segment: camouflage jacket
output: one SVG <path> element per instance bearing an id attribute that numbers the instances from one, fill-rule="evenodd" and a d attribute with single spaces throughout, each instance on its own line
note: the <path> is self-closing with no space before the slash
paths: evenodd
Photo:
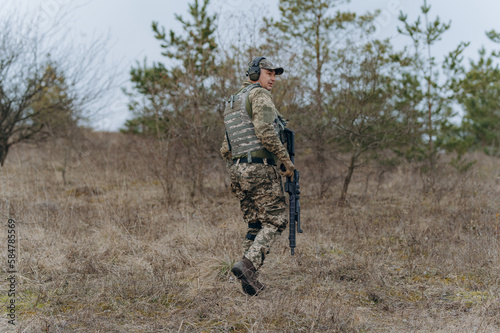
<path id="1" fill-rule="evenodd" d="M 264 88 L 259 87 L 251 90 L 248 97 L 250 104 L 252 110 L 248 110 L 251 116 L 257 138 L 261 141 L 262 145 L 270 152 L 275 155 L 278 160 L 283 161 L 289 158 L 287 151 L 279 138 L 273 125 L 276 116 L 283 117 L 279 111 L 275 108 L 272 96 L 270 92 Z M 231 155 L 226 137 L 224 137 L 221 150 L 221 154 L 226 160 L 230 160 L 233 158 Z M 250 81 L 245 81 L 240 89 L 242 89 L 252 84 Z"/>

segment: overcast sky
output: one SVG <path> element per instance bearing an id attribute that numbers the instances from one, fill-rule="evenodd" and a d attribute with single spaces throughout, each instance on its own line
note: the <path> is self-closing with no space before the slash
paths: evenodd
<path id="1" fill-rule="evenodd" d="M 180 31 L 180 24 L 174 19 L 176 13 L 187 17 L 188 4 L 194 0 L 15 0 L 15 6 L 37 10 L 43 18 L 49 21 L 55 18 L 61 10 L 71 7 L 70 19 L 67 24 L 68 28 L 84 38 L 91 38 L 95 36 L 109 36 L 111 50 L 108 61 L 117 64 L 121 70 L 121 79 L 124 87 L 128 79 L 128 72 L 131 66 L 147 57 L 149 61 L 161 61 L 159 42 L 154 39 L 151 27 L 151 21 L 158 21 L 168 30 Z M 483 45 L 489 50 L 500 49 L 500 45 L 495 45 L 485 37 L 485 31 L 493 29 L 500 31 L 500 0 L 428 0 L 432 7 L 431 17 L 439 16 L 445 22 L 451 21 L 451 28 L 446 34 L 444 39 L 436 48 L 436 53 L 444 54 L 457 46 L 460 41 L 467 41 L 471 43 L 465 54 L 467 58 L 477 58 L 477 51 Z M 403 46 L 409 40 L 397 35 L 396 28 L 399 24 L 398 15 L 401 10 L 409 15 L 411 23 L 419 14 L 423 1 L 417 0 L 352 0 L 345 8 L 360 13 L 379 9 L 383 11 L 377 22 L 378 32 L 376 37 L 383 38 L 392 37 L 394 46 Z M 212 0 L 210 6 L 213 12 L 221 13 L 219 27 L 223 29 L 232 29 L 224 25 L 224 18 L 231 13 L 243 11 L 252 15 L 259 12 L 266 16 L 278 14 L 278 0 Z M 126 107 L 127 99 L 117 90 L 115 100 L 100 121 L 97 127 L 103 130 L 116 130 L 121 127 L 129 115 Z M 0 0 L 0 8 L 13 5 L 14 0 Z"/>

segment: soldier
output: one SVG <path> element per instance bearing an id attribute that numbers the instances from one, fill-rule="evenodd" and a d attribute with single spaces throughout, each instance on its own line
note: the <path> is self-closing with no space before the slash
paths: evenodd
<path id="1" fill-rule="evenodd" d="M 286 206 L 280 173 L 287 177 L 293 177 L 294 166 L 280 138 L 285 125 L 284 118 L 275 107 L 271 93 L 277 75 L 281 75 L 285 70 L 281 67 L 276 67 L 264 57 L 258 57 L 250 63 L 246 74 L 249 78 L 236 93 L 229 98 L 224 113 L 224 119 L 226 132 L 221 151 L 222 156 L 227 160 L 231 178 L 231 191 L 239 199 L 244 220 L 248 225 L 248 231 L 243 243 L 244 253 L 243 258 L 233 266 L 232 272 L 241 282 L 244 292 L 250 295 L 256 295 L 266 287 L 257 280 L 258 273 L 274 241 L 286 229 Z M 281 171 L 280 165 L 284 166 L 285 171 Z"/>

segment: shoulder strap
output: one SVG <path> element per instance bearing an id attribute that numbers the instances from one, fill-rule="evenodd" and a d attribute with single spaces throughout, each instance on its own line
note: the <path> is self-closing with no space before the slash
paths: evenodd
<path id="1" fill-rule="evenodd" d="M 250 91 L 255 88 L 262 87 L 260 84 L 261 83 L 255 83 L 251 85 L 250 85 L 244 88 L 249 90 L 246 97 L 245 104 L 245 108 L 251 119 L 252 119 L 253 115 L 252 106 L 250 101 L 249 98 Z"/>

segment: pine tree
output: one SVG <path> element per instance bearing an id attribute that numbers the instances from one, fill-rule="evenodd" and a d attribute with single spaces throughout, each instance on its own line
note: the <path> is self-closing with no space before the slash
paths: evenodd
<path id="1" fill-rule="evenodd" d="M 500 66 L 495 62 L 496 56 L 495 52 L 488 56 L 486 55 L 486 51 L 483 47 L 479 52 L 479 60 L 470 62 L 470 67 L 460 85 L 461 90 L 459 100 L 463 106 L 465 113 L 461 130 L 462 135 L 470 141 L 470 146 L 481 147 L 489 154 L 499 155 L 500 149 Z"/>
<path id="2" fill-rule="evenodd" d="M 298 86 L 288 85 L 297 96 L 287 98 L 295 103 L 285 103 L 290 119 L 290 125 L 297 130 L 297 136 L 300 146 L 306 146 L 311 149 L 313 162 L 316 166 L 313 171 L 319 183 L 327 184 L 331 181 L 326 163 L 334 157 L 332 143 L 335 136 L 333 121 L 335 117 L 329 104 L 332 96 L 337 88 L 338 73 L 334 72 L 340 61 L 337 52 L 348 46 L 347 38 L 355 35 L 366 41 L 366 35 L 373 31 L 373 21 L 376 14 L 369 13 L 362 15 L 347 11 L 337 10 L 340 5 L 346 2 L 342 0 L 279 0 L 280 19 L 267 19 L 265 31 L 268 36 L 266 43 L 271 45 L 270 49 L 278 49 L 275 44 L 280 43 L 279 52 L 288 56 L 290 66 L 287 70 L 287 74 Z M 324 194 L 328 187 L 320 188 L 320 195 Z"/>
<path id="3" fill-rule="evenodd" d="M 176 154 L 180 151 L 184 152 L 183 156 L 192 166 L 183 170 L 191 180 L 191 195 L 203 191 L 204 168 L 206 167 L 204 159 L 208 154 L 213 154 L 220 138 L 215 135 L 220 124 L 217 113 L 218 97 L 212 88 L 214 83 L 213 76 L 217 71 L 216 60 L 215 23 L 217 15 L 208 15 L 209 0 L 203 0 L 202 5 L 196 0 L 189 6 L 189 18 L 185 19 L 180 15 L 174 15 L 182 26 L 182 32 L 178 33 L 172 30 L 168 32 L 157 22 L 152 22 L 153 35 L 161 44 L 162 54 L 172 66 L 168 67 L 159 61 L 150 66 L 145 62 L 131 70 L 131 79 L 134 84 L 134 92 L 127 92 L 130 99 L 129 107 L 136 117 L 127 122 L 127 131 L 155 136 L 160 142 L 161 150 Z M 163 180 L 171 176 L 171 170 L 163 170 Z M 172 159 L 170 154 L 166 159 Z"/>
<path id="4" fill-rule="evenodd" d="M 402 104 L 411 105 L 415 109 L 413 123 L 420 123 L 420 129 L 414 133 L 427 143 L 410 147 L 407 157 L 427 161 L 426 166 L 422 168 L 422 172 L 430 171 L 429 182 L 424 182 L 424 186 L 427 190 L 433 183 L 432 176 L 436 161 L 437 153 L 440 147 L 438 138 L 443 130 L 449 127 L 450 118 L 455 115 L 452 108 L 454 86 L 460 73 L 463 71 L 462 62 L 462 53 L 469 43 L 461 43 L 440 62 L 436 58 L 433 54 L 434 46 L 451 27 L 451 21 L 443 23 L 438 16 L 433 20 L 429 18 L 431 6 L 424 0 L 421 8 L 421 15 L 412 24 L 408 20 L 408 15 L 401 13 L 399 18 L 404 27 L 398 27 L 398 32 L 410 38 L 412 42 L 412 49 L 405 49 L 404 55 L 400 58 L 401 64 L 404 69 L 401 78 L 401 85 L 411 87 L 411 92 L 405 97 L 409 98 Z"/>

